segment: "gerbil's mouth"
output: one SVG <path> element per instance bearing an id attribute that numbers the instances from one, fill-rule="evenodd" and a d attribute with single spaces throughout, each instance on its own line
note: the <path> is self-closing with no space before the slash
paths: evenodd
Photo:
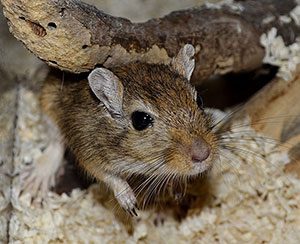
<path id="1" fill-rule="evenodd" d="M 193 161 L 192 166 L 189 172 L 188 171 L 188 175 L 193 176 L 195 176 L 209 171 L 212 167 L 212 163 L 207 160 L 208 161 L 202 161 L 194 162 Z"/>

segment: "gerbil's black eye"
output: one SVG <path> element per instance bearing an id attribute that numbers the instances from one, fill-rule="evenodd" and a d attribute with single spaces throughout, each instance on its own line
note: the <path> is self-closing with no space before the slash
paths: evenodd
<path id="1" fill-rule="evenodd" d="M 153 118 L 148 114 L 144 112 L 138 111 L 134 111 L 131 116 L 132 122 L 133 127 L 137 130 L 139 131 L 143 130 L 147 128 L 153 124 Z"/>

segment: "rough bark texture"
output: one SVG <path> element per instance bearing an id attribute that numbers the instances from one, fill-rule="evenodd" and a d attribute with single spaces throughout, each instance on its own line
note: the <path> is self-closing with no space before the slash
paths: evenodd
<path id="1" fill-rule="evenodd" d="M 40 0 L 33 1 L 17 0 L 2 0 L 5 14 L 8 19 L 11 32 L 25 44 L 27 48 L 47 63 L 58 68 L 78 73 L 88 71 L 98 65 L 109 67 L 116 64 L 139 60 L 150 62 L 161 62 L 168 63 L 184 43 L 192 43 L 196 48 L 196 69 L 194 73 L 194 79 L 202 80 L 213 74 L 221 74 L 231 71 L 235 72 L 254 69 L 260 66 L 265 52 L 259 43 L 259 36 L 273 26 L 277 27 L 287 44 L 293 42 L 299 33 L 299 28 L 293 24 L 284 24 L 279 21 L 279 16 L 289 13 L 296 5 L 293 0 L 282 1 L 278 0 L 255 1 L 251 0 L 242 1 L 238 3 L 239 8 L 233 8 L 225 5 L 218 8 L 202 7 L 174 12 L 160 19 L 153 19 L 143 23 L 133 23 L 126 19 L 110 16 L 91 6 L 75 0 L 54 1 Z M 274 16 L 274 21 L 263 22 L 263 20 Z"/>

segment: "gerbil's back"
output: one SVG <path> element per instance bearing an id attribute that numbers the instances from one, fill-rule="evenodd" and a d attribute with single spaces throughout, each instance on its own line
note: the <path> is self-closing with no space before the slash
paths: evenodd
<path id="1" fill-rule="evenodd" d="M 91 96 L 88 85 L 86 80 L 80 76 L 69 74 L 64 74 L 61 72 L 51 71 L 44 83 L 41 93 L 40 100 L 43 111 L 51 117 L 58 123 L 62 122 L 64 118 L 68 118 L 74 116 L 74 110 L 80 110 L 81 105 L 84 106 L 89 102 L 91 102 Z M 93 105 L 97 104 L 96 101 Z"/>
<path id="2" fill-rule="evenodd" d="M 101 130 L 101 121 L 103 124 L 103 119 L 101 119 L 102 109 L 99 105 L 99 103 L 90 91 L 87 80 L 77 75 L 65 74 L 63 77 L 61 72 L 51 72 L 45 82 L 42 90 L 40 99 L 42 110 L 57 124 L 61 131 L 65 142 L 75 154 L 79 161 L 94 161 L 87 158 L 92 156 L 91 152 L 96 150 L 97 147 L 102 147 L 102 143 L 94 132 Z"/>

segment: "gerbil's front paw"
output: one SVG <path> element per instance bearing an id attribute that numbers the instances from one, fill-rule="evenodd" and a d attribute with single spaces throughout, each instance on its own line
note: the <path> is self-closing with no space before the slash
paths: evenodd
<path id="1" fill-rule="evenodd" d="M 106 183 L 113 191 L 116 199 L 121 207 L 132 216 L 137 216 L 136 210 L 138 209 L 137 205 L 137 201 L 134 193 L 127 181 L 119 177 L 112 174 L 102 172 L 101 174 L 98 174 L 98 179 L 100 179 Z"/>
<path id="2" fill-rule="evenodd" d="M 62 165 L 64 150 L 63 145 L 59 143 L 54 142 L 49 145 L 45 150 L 40 157 L 37 158 L 33 164 L 26 169 L 20 174 L 21 190 L 22 194 L 26 193 L 30 193 L 30 194 L 34 200 L 42 200 L 46 195 L 50 188 L 54 186 L 55 182 L 55 178 L 56 174 Z"/>
<path id="3" fill-rule="evenodd" d="M 131 215 L 134 216 L 138 216 L 136 212 L 137 208 L 138 209 L 137 205 L 137 201 L 133 191 L 132 190 L 128 184 L 128 187 L 127 187 L 121 191 L 117 192 L 115 192 L 115 196 L 118 202 L 123 209 Z"/>

